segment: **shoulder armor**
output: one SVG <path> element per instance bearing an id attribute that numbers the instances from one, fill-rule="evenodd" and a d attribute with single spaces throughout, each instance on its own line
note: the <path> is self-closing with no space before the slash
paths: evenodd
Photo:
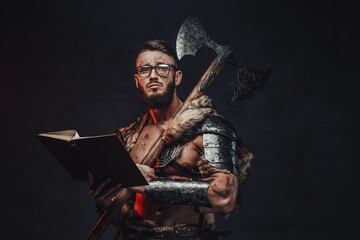
<path id="1" fill-rule="evenodd" d="M 203 121 L 199 134 L 203 134 L 203 142 L 205 159 L 207 160 L 212 167 L 223 170 L 227 170 L 235 175 L 240 175 L 239 166 L 239 158 L 240 154 L 238 151 L 238 138 L 234 128 L 233 128 L 231 124 L 222 117 L 216 116 L 212 116 Z"/>
<path id="2" fill-rule="evenodd" d="M 211 133 L 223 135 L 233 140 L 237 140 L 237 135 L 234 128 L 233 127 L 225 118 L 218 116 L 212 116 L 205 119 L 201 127 L 200 133 Z"/>

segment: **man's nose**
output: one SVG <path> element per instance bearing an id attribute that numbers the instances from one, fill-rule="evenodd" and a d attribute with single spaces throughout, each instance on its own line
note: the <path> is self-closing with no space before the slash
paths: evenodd
<path id="1" fill-rule="evenodd" d="M 151 71 L 150 75 L 150 79 L 154 79 L 158 78 L 158 76 L 154 67 Z"/>

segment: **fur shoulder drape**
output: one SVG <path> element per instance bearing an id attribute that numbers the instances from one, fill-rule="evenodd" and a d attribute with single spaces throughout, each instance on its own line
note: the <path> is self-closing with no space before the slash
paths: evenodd
<path id="1" fill-rule="evenodd" d="M 189 103 L 189 107 L 181 114 L 175 118 L 168 121 L 164 123 L 163 128 L 165 131 L 165 138 L 169 140 L 174 141 L 178 140 L 183 134 L 189 132 L 197 124 L 208 116 L 217 114 L 213 106 L 209 97 L 203 94 L 202 96 L 194 100 Z M 115 133 L 123 143 L 127 151 L 131 151 L 135 145 L 141 132 L 144 127 L 149 121 L 150 115 L 147 111 L 143 116 L 139 118 L 133 123 L 127 127 L 119 129 Z"/>
<path id="2" fill-rule="evenodd" d="M 202 122 L 207 117 L 215 115 L 219 116 L 215 110 L 210 99 L 207 95 L 203 95 L 196 99 L 192 100 L 189 104 L 188 108 L 181 114 L 176 117 L 165 122 L 162 127 L 164 130 L 165 139 L 169 142 L 175 142 L 181 138 L 185 135 L 192 135 L 195 127 L 198 123 Z M 130 152 L 135 145 L 141 132 L 145 125 L 149 122 L 150 115 L 149 111 L 128 127 L 119 129 L 115 132 L 124 145 L 126 149 Z M 239 140 L 239 149 L 240 157 L 239 162 L 240 166 L 240 170 L 243 174 L 250 165 L 250 161 L 253 157 L 253 154 L 245 148 Z M 200 159 L 200 163 L 201 161 L 204 166 L 205 159 Z"/>
<path id="3" fill-rule="evenodd" d="M 192 100 L 189 104 L 188 108 L 181 114 L 176 117 L 165 122 L 162 128 L 165 130 L 165 139 L 170 140 L 170 142 L 174 142 L 178 140 L 182 136 L 185 134 L 188 134 L 194 129 L 192 128 L 207 117 L 214 115 L 218 115 L 215 110 L 213 106 L 210 98 L 206 95 L 202 95 L 202 96 L 196 99 Z"/>

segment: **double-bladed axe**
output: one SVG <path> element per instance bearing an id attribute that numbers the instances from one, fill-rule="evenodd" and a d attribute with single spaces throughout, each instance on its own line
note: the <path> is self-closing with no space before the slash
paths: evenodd
<path id="1" fill-rule="evenodd" d="M 237 79 L 231 84 L 234 89 L 234 94 L 231 101 L 247 99 L 253 96 L 261 90 L 269 80 L 271 73 L 271 69 L 263 70 L 257 70 L 247 67 L 240 62 L 237 55 L 231 46 L 223 46 L 215 43 L 207 34 L 202 24 L 201 24 L 199 15 L 195 14 L 190 16 L 185 20 L 180 29 L 177 38 L 176 45 L 176 49 L 179 60 L 184 56 L 189 55 L 195 56 L 198 50 L 203 47 L 207 47 L 216 52 L 217 56 L 214 60 L 211 67 L 208 72 L 204 74 L 205 78 L 198 87 L 198 92 L 203 92 L 211 85 L 210 80 L 215 78 L 218 72 L 222 67 L 224 63 L 228 63 L 234 66 L 237 72 Z"/>
<path id="2" fill-rule="evenodd" d="M 195 56 L 199 48 L 208 47 L 214 50 L 217 55 L 192 91 L 187 98 L 182 106 L 173 117 L 176 117 L 184 111 L 192 100 L 200 97 L 210 85 L 224 65 L 224 63 L 230 63 L 236 68 L 237 74 L 237 79 L 231 84 L 234 88 L 234 95 L 231 101 L 250 98 L 259 92 L 265 85 L 269 79 L 271 74 L 271 69 L 263 70 L 257 70 L 247 67 L 240 63 L 234 52 L 232 47 L 219 45 L 209 38 L 204 29 L 200 21 L 199 15 L 191 15 L 185 20 L 180 29 L 177 37 L 176 46 L 177 55 L 179 59 L 186 55 L 190 55 Z M 122 189 L 117 196 L 115 200 L 105 212 L 87 237 L 88 240 L 98 239 L 106 229 L 109 224 L 117 217 L 123 205 L 131 195 L 133 191 L 126 189 Z M 143 160 L 138 163 L 151 166 L 162 152 L 167 144 L 164 137 L 164 131 L 161 130 L 160 136 L 154 144 Z"/>

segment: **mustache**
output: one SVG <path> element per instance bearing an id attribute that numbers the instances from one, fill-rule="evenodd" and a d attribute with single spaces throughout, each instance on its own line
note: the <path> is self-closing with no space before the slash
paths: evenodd
<path id="1" fill-rule="evenodd" d="M 148 88 L 152 85 L 156 85 L 163 86 L 163 84 L 159 82 L 155 81 L 153 82 L 151 82 L 146 85 L 146 88 Z"/>

